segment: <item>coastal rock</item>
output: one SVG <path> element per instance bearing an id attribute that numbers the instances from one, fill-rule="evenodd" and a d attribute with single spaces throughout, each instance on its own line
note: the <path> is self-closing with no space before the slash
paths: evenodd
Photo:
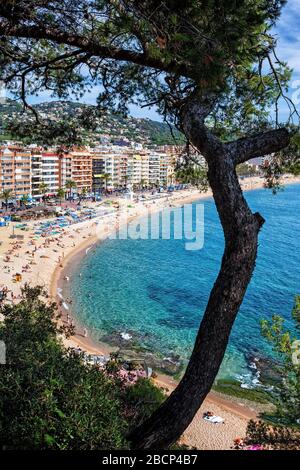
<path id="1" fill-rule="evenodd" d="M 175 375 L 179 373 L 183 366 L 179 356 L 171 353 L 166 357 L 160 357 L 157 355 L 150 353 L 144 353 L 144 360 L 146 364 L 155 370 L 158 370 L 169 375 Z"/>
<path id="2" fill-rule="evenodd" d="M 100 338 L 101 341 L 110 345 L 118 348 L 118 354 L 122 360 L 135 362 L 170 375 L 178 374 L 183 369 L 183 364 L 179 355 L 171 351 L 163 356 L 158 353 L 156 354 L 152 353 L 148 347 L 143 345 L 142 342 L 145 338 L 136 334 L 136 332 L 129 330 L 125 332 L 115 332 L 104 335 Z"/>
<path id="3" fill-rule="evenodd" d="M 113 346 L 116 346 L 120 348 L 124 347 L 128 347 L 128 343 L 133 343 L 134 339 L 134 333 L 130 331 L 123 331 L 119 332 L 115 332 L 103 335 L 100 339 L 101 342 L 107 343 Z"/>
<path id="4" fill-rule="evenodd" d="M 247 355 L 246 358 L 250 368 L 253 370 L 254 366 L 259 374 L 260 382 L 264 385 L 272 385 L 280 380 L 280 375 L 276 367 L 276 363 L 273 359 L 262 356 L 259 352 L 252 352 Z"/>

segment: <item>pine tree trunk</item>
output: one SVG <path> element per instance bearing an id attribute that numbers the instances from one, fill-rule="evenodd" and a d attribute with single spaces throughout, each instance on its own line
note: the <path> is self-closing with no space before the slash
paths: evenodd
<path id="1" fill-rule="evenodd" d="M 243 299 L 254 269 L 257 252 L 258 233 L 264 221 L 260 214 L 253 214 L 249 208 L 241 190 L 236 173 L 233 155 L 224 153 L 224 146 L 216 147 L 207 145 L 202 151 L 208 163 L 209 168 L 208 177 L 222 225 L 225 238 L 225 248 L 220 271 L 211 292 L 209 299 L 190 360 L 183 378 L 175 390 L 149 419 L 131 433 L 129 437 L 134 448 L 151 449 L 168 448 L 172 443 L 176 442 L 191 422 L 211 388 L 218 372 L 224 356 L 233 324 Z"/>

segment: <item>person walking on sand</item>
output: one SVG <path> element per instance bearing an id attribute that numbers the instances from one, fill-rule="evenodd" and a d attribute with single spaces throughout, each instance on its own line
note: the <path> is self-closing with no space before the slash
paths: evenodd
<path id="1" fill-rule="evenodd" d="M 84 339 L 85 338 L 87 338 L 88 334 L 86 327 L 83 332 Z"/>

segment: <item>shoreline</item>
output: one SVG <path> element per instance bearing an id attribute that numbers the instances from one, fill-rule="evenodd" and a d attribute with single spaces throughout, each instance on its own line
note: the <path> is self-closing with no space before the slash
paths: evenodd
<path id="1" fill-rule="evenodd" d="M 258 406 L 254 403 L 241 399 L 213 391 L 211 391 L 208 395 L 193 421 L 181 438 L 181 442 L 191 447 L 196 447 L 200 449 L 210 450 L 215 442 L 215 449 L 230 449 L 235 438 L 245 434 L 248 421 L 258 417 Z M 64 276 L 71 277 L 78 265 L 87 254 L 87 250 L 103 242 L 105 238 L 101 239 L 93 237 L 82 243 L 65 257 L 61 267 L 57 266 L 51 278 L 50 294 L 55 300 L 59 300 L 58 293 L 58 288 L 64 293 L 68 285 L 64 280 Z M 83 333 L 85 328 L 78 320 L 75 314 L 70 306 L 69 313 L 76 330 L 76 334 L 69 339 L 62 339 L 66 347 L 78 348 L 90 354 L 103 355 L 107 356 L 118 348 L 102 342 L 94 340 L 90 337 L 85 337 Z M 168 395 L 174 390 L 178 383 L 172 376 L 156 372 L 157 376 L 153 380 L 156 385 L 164 389 Z M 226 424 L 229 423 L 230 430 L 223 425 L 217 429 L 212 425 L 204 421 L 202 417 L 207 410 L 211 410 L 225 419 Z M 173 207 L 200 200 L 205 200 L 211 198 L 213 194 L 201 193 L 196 193 L 179 199 L 172 204 Z M 155 207 L 153 212 L 159 212 L 167 208 L 167 207 Z M 141 217 L 144 214 L 136 214 L 132 219 Z M 66 321 L 66 313 L 64 310 L 62 320 Z M 206 436 L 203 443 L 203 435 Z M 217 442 L 216 435 L 218 436 Z"/>
<path id="2" fill-rule="evenodd" d="M 62 261 L 62 266 L 57 266 L 51 276 L 49 292 L 55 301 L 59 298 L 57 291 L 59 289 L 63 289 L 64 285 L 62 278 L 65 275 L 69 273 L 70 265 L 82 260 L 87 254 L 87 250 L 92 248 L 97 245 L 101 244 L 105 239 L 115 228 L 111 226 L 110 230 L 106 231 L 104 237 L 100 237 L 96 235 L 84 241 L 67 255 Z M 87 338 L 80 334 L 73 337 L 72 344 L 77 342 L 79 347 L 89 353 L 108 354 L 117 348 L 107 344 Z M 177 200 L 171 201 L 172 196 L 169 196 L 169 202 L 173 202 L 172 207 L 178 207 L 182 205 L 194 202 L 198 200 L 205 200 L 213 197 L 210 189 L 205 193 L 196 192 L 191 195 L 183 196 Z M 258 189 L 264 189 L 263 184 L 264 180 L 258 181 L 250 181 L 250 185 L 248 187 L 247 180 L 242 190 L 246 192 Z M 300 177 L 294 177 L 292 178 L 285 178 L 284 183 L 285 185 L 292 184 L 300 184 Z M 155 207 L 154 210 L 149 212 L 153 213 L 162 211 L 168 208 L 168 206 L 163 207 Z M 128 221 L 141 217 L 146 214 L 141 213 L 130 217 Z M 72 315 L 72 311 L 70 310 L 71 316 L 77 325 L 83 329 L 85 325 L 81 325 Z M 256 176 L 255 178 L 249 178 L 249 180 L 257 180 Z M 243 185 L 244 180 L 240 183 Z"/>
<path id="3" fill-rule="evenodd" d="M 59 242 L 54 241 L 44 248 L 42 244 L 38 249 L 34 259 L 41 258 L 47 258 L 46 262 L 40 260 L 40 264 L 35 262 L 28 274 L 24 272 L 22 283 L 28 282 L 32 285 L 43 284 L 48 291 L 52 299 L 62 301 L 58 294 L 58 288 L 66 289 L 67 283 L 63 279 L 67 271 L 76 268 L 77 263 L 80 263 L 89 250 L 103 241 L 115 227 L 116 219 L 108 216 L 101 219 L 101 228 L 97 218 L 67 227 L 59 238 Z M 184 434 L 182 442 L 200 449 L 229 449 L 232 445 L 233 439 L 244 434 L 249 419 L 257 418 L 258 414 L 255 404 L 242 402 L 243 400 L 211 391 L 191 424 Z M 75 321 L 77 334 L 68 340 L 64 339 L 64 344 L 68 347 L 79 347 L 84 351 L 93 354 L 108 355 L 114 348 L 84 336 L 83 331 L 85 325 L 80 325 L 70 305 L 70 310 L 63 310 L 63 322 L 68 312 L 71 319 Z M 174 207 L 193 202 L 207 199 L 212 197 L 211 191 L 204 193 L 190 190 L 189 194 L 175 194 L 168 197 L 156 200 L 155 204 L 151 205 L 151 212 L 159 212 L 167 209 L 170 204 Z M 149 212 L 144 203 L 133 203 L 126 201 L 126 205 L 133 204 L 133 208 L 127 210 L 130 220 L 141 217 Z M 226 425 L 213 425 L 204 421 L 202 417 L 203 412 L 210 409 L 224 418 Z M 263 188 L 264 180 L 259 178 L 249 178 L 240 182 L 244 191 L 248 191 Z M 160 374 L 155 381 L 157 385 L 170 391 L 178 384 L 172 377 Z M 18 270 L 26 256 L 25 245 L 30 243 L 34 237 L 25 235 L 24 244 L 20 249 L 20 253 L 12 256 L 18 256 L 11 269 Z M 3 272 L 0 260 L 1 283 L 5 283 L 15 294 L 19 292 L 20 284 L 14 284 L 11 280 L 11 275 Z M 296 178 L 287 178 L 283 184 L 300 184 L 300 177 Z M 7 233 L 7 240 L 4 240 L 4 247 L 0 245 L 0 251 L 9 248 L 9 238 Z M 32 226 L 32 231 L 35 224 L 27 224 Z"/>
<path id="4" fill-rule="evenodd" d="M 62 278 L 75 270 L 70 268 L 71 264 L 74 269 L 74 263 L 78 265 L 87 254 L 87 250 L 91 249 L 95 246 L 99 246 L 114 229 L 114 225 L 106 232 L 104 237 L 95 236 L 85 241 L 73 250 L 65 257 L 60 266 L 56 267 L 51 277 L 50 288 L 50 294 L 56 302 L 58 298 L 58 289 L 64 290 L 65 284 Z M 91 354 L 110 355 L 108 354 L 117 348 L 101 342 L 77 333 L 71 339 L 66 341 L 66 344 L 70 347 L 78 347 Z M 182 197 L 172 202 L 172 196 L 169 196 L 168 201 L 162 201 L 164 202 L 168 202 L 168 205 L 163 207 L 154 207 L 152 211 L 145 211 L 130 217 L 127 222 L 129 222 L 146 214 L 160 212 L 168 208 L 169 202 L 172 203 L 172 207 L 178 207 L 199 200 L 203 200 L 211 198 L 212 196 L 211 192 L 203 193 L 195 192 L 192 194 Z M 74 313 L 70 309 L 71 319 L 75 322 L 75 326 L 83 330 L 85 326 L 80 324 L 76 318 Z"/>

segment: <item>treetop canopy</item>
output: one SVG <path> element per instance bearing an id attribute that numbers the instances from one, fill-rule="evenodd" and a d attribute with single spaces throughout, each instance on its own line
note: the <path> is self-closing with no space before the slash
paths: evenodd
<path id="1" fill-rule="evenodd" d="M 163 1 L 155 0 L 6 0 L 0 2 L 0 77 L 15 96 L 23 101 L 25 108 L 29 107 L 27 97 L 45 90 L 62 99 L 68 97 L 71 91 L 79 99 L 87 89 L 100 85 L 101 91 L 98 98 L 99 108 L 107 107 L 118 112 L 126 113 L 130 103 L 146 106 L 155 105 L 165 118 L 172 122 L 180 123 L 180 110 L 190 96 L 197 93 L 200 97 L 211 95 L 216 96 L 208 124 L 222 137 L 242 136 L 244 131 L 263 129 L 269 125 L 270 106 L 274 105 L 277 110 L 280 98 L 285 97 L 290 107 L 292 118 L 297 112 L 285 94 L 290 76 L 290 71 L 285 63 L 280 61 L 275 52 L 276 41 L 271 30 L 279 16 L 285 0 L 167 0 Z"/>

